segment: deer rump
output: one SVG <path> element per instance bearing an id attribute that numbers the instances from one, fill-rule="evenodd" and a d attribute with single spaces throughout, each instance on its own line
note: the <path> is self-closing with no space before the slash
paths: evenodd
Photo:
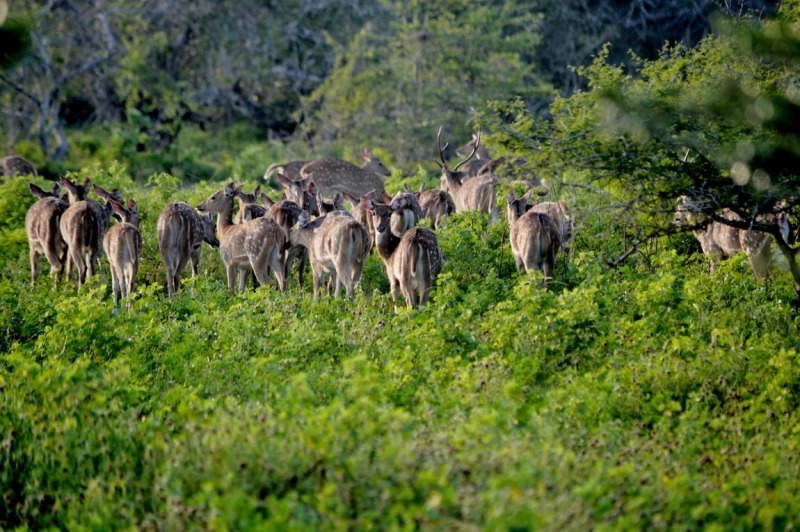
<path id="1" fill-rule="evenodd" d="M 348 297 L 353 298 L 353 285 L 359 281 L 363 270 L 370 243 L 369 235 L 365 227 L 350 216 L 328 216 L 312 240 L 309 254 L 314 277 L 315 294 L 322 285 L 324 274 L 332 274 L 336 276 L 336 286 L 334 296 L 339 297 L 342 283 L 346 288 Z"/>
<path id="2" fill-rule="evenodd" d="M 555 256 L 560 246 L 560 239 L 559 228 L 549 215 L 531 210 L 522 215 L 512 226 L 510 233 L 510 242 L 518 270 L 524 269 L 528 272 L 533 269 L 544 272 L 545 277 L 550 277 L 554 268 Z"/>
<path id="3" fill-rule="evenodd" d="M 44 255 L 53 269 L 59 269 L 63 267 L 62 257 L 67 247 L 61 234 L 60 223 L 62 217 L 69 205 L 55 197 L 47 197 L 37 201 L 26 214 L 25 225 L 31 251 L 34 255 L 33 260 L 38 260 L 38 255 Z"/>
<path id="4" fill-rule="evenodd" d="M 426 294 L 431 288 L 441 270 L 442 262 L 442 257 L 435 234 L 428 229 L 415 227 L 403 235 L 392 258 L 391 268 L 387 268 L 391 286 L 399 285 L 402 293 L 408 304 L 416 306 L 417 300 L 413 292 L 419 292 L 421 301 L 427 300 Z"/>

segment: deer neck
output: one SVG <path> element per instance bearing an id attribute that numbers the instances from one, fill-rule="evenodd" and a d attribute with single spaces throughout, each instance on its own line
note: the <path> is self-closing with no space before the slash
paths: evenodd
<path id="1" fill-rule="evenodd" d="M 393 234 L 387 226 L 385 233 L 376 232 L 376 246 L 379 254 L 384 262 L 387 263 L 390 261 L 393 254 L 396 250 L 400 242 L 401 238 Z"/>
<path id="2" fill-rule="evenodd" d="M 226 232 L 230 227 L 234 226 L 232 219 L 233 205 L 233 197 L 228 201 L 227 201 L 221 210 L 218 214 L 217 225 L 220 235 Z"/>
<path id="3" fill-rule="evenodd" d="M 310 244 L 315 232 L 315 229 L 309 226 L 304 227 L 295 227 L 290 230 L 290 247 L 302 246 L 310 249 Z"/>

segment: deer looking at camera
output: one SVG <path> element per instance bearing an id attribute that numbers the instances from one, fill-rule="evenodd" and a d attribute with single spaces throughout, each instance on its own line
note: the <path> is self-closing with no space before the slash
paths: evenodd
<path id="1" fill-rule="evenodd" d="M 168 297 L 173 297 L 180 288 L 182 272 L 191 259 L 192 276 L 198 276 L 203 241 L 207 243 L 213 248 L 220 247 L 216 235 L 216 225 L 211 214 L 199 215 L 192 206 L 184 202 L 175 202 L 166 206 L 160 214 L 157 223 L 157 232 L 159 248 L 165 267 L 167 278 Z"/>
<path id="2" fill-rule="evenodd" d="M 426 304 L 431 289 L 442 267 L 443 257 L 435 234 L 428 229 L 416 227 L 408 231 L 401 237 L 393 234 L 391 228 L 391 217 L 394 212 L 405 207 L 405 201 L 401 200 L 391 205 L 378 205 L 364 195 L 361 199 L 363 208 L 372 213 L 375 219 L 375 239 L 378 252 L 386 267 L 393 299 L 396 303 L 399 293 L 402 293 L 408 307 L 415 309 Z"/>
<path id="3" fill-rule="evenodd" d="M 350 216 L 335 215 L 334 213 L 324 215 L 311 222 L 308 212 L 304 211 L 300 216 L 296 225 L 291 229 L 290 242 L 293 247 L 302 246 L 308 249 L 313 278 L 314 296 L 318 297 L 320 288 L 323 284 L 325 275 L 331 274 L 335 280 L 334 297 L 339 297 L 343 284 L 349 299 L 354 298 L 354 286 L 360 279 L 368 250 L 369 236 L 365 227 Z M 330 294 L 330 284 L 326 292 Z"/>
<path id="4" fill-rule="evenodd" d="M 51 272 L 60 275 L 66 258 L 67 248 L 60 231 L 60 219 L 69 206 L 67 202 L 59 199 L 60 186 L 54 182 L 52 192 L 45 191 L 31 182 L 29 188 L 32 194 L 40 199 L 29 208 L 25 220 L 25 226 L 29 245 L 31 269 L 31 284 L 35 284 L 39 271 L 39 256 L 45 256 L 51 267 Z"/>
<path id="5" fill-rule="evenodd" d="M 59 224 L 62 236 L 68 247 L 66 270 L 67 280 L 70 276 L 73 263 L 78 269 L 78 291 L 85 282 L 87 276 L 92 277 L 95 271 L 97 259 L 101 252 L 103 240 L 111 217 L 112 207 L 110 203 L 112 199 L 121 203 L 122 198 L 118 190 L 108 192 L 95 184 L 94 189 L 98 196 L 105 199 L 105 205 L 101 205 L 97 202 L 86 197 L 92 182 L 87 178 L 82 185 L 77 185 L 62 175 L 61 180 L 69 195 L 70 205 L 63 214 Z"/>
<path id="6" fill-rule="evenodd" d="M 242 189 L 244 185 L 240 185 L 234 190 L 236 199 L 238 199 L 239 205 L 239 209 L 233 223 L 240 224 L 245 221 L 245 210 L 249 211 L 250 219 L 257 218 L 265 215 L 266 211 L 266 208 L 255 203 L 259 197 L 261 186 L 257 185 L 252 194 L 244 193 Z"/>
<path id="7" fill-rule="evenodd" d="M 326 158 L 311 162 L 302 167 L 301 174 L 303 180 L 313 180 L 320 192 L 328 197 L 338 191 L 345 192 L 357 197 L 366 194 L 371 191 L 383 191 L 383 182 L 381 177 L 387 177 L 391 174 L 384 164 L 366 148 L 361 151 L 365 162 L 364 166 L 360 167 L 346 161 L 335 158 Z"/>
<path id="8" fill-rule="evenodd" d="M 450 170 L 444 158 L 444 154 L 447 144 L 442 148 L 440 141 L 442 128 L 440 127 L 437 136 L 437 145 L 442 168 L 441 189 L 451 195 L 458 212 L 474 210 L 490 214 L 492 223 L 497 220 L 496 197 L 496 186 L 498 179 L 492 175 L 483 175 L 464 181 L 466 174 L 458 169 L 472 158 L 479 146 L 480 134 L 473 148 L 471 154 L 456 165 L 453 170 Z"/>
<path id="9" fill-rule="evenodd" d="M 433 229 L 439 229 L 443 227 L 445 218 L 456 212 L 455 204 L 452 198 L 448 193 L 438 189 L 425 190 L 425 184 L 422 183 L 415 195 L 422 210 L 422 219 L 429 219 Z"/>
<path id="10" fill-rule="evenodd" d="M 240 273 L 239 291 L 244 291 L 247 271 L 252 270 L 258 283 L 269 284 L 269 269 L 273 270 L 281 292 L 285 292 L 286 284 L 283 258 L 286 236 L 278 223 L 267 217 L 257 218 L 237 225 L 232 222 L 235 184 L 231 183 L 202 202 L 196 208 L 201 212 L 218 213 L 218 225 L 221 258 L 225 264 L 229 288 L 236 293 L 236 275 Z"/>
<path id="11" fill-rule="evenodd" d="M 525 195 L 518 199 L 512 191 L 507 195 L 507 217 L 510 228 L 509 239 L 518 272 L 524 268 L 526 273 L 532 270 L 542 271 L 546 282 L 551 278 L 555 263 L 555 257 L 560 245 L 560 237 L 559 228 L 549 215 L 532 210 L 525 210 L 533 190 L 529 190 Z"/>
<path id="12" fill-rule="evenodd" d="M 142 238 L 139 228 L 138 206 L 132 198 L 129 202 L 127 209 L 112 199 L 110 203 L 115 214 L 120 218 L 121 222 L 111 227 L 105 235 L 103 242 L 105 253 L 109 261 L 112 278 L 114 307 L 118 306 L 121 291 L 122 298 L 127 299 L 126 310 L 131 311 L 132 297 L 140 260 L 142 245 Z"/>

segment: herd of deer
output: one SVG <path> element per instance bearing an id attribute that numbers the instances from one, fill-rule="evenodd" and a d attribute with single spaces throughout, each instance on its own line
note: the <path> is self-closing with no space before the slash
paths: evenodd
<path id="1" fill-rule="evenodd" d="M 385 265 L 395 303 L 401 293 L 409 307 L 424 306 L 444 260 L 434 231 L 442 227 L 450 213 L 475 210 L 486 213 L 496 222 L 497 159 L 490 158 L 478 135 L 455 152 L 464 158 L 451 169 L 445 160 L 439 129 L 437 141 L 441 170 L 441 189 L 411 191 L 406 184 L 403 191 L 392 197 L 386 195 L 381 178 L 390 175 L 387 167 L 367 149 L 361 151 L 366 164 L 362 167 L 334 158 L 271 165 L 265 174 L 267 180 L 274 171 L 284 191 L 279 201 L 273 201 L 257 187 L 252 194 L 231 183 L 195 207 L 179 201 L 166 206 L 157 220 L 158 245 L 166 270 L 168 293 L 171 298 L 179 289 L 182 272 L 191 259 L 193 275 L 197 275 L 203 241 L 220 249 L 230 290 L 244 291 L 250 271 L 256 284 L 270 284 L 273 274 L 282 293 L 285 289 L 291 264 L 299 262 L 298 284 L 304 285 L 305 264 L 310 261 L 315 298 L 323 288 L 339 297 L 342 285 L 351 299 L 369 253 L 374 247 Z M 30 191 L 41 199 L 28 210 L 25 223 L 29 241 L 32 282 L 37 279 L 39 257 L 44 255 L 57 275 L 65 265 L 68 280 L 73 266 L 78 268 L 78 289 L 95 270 L 98 257 L 104 251 L 111 265 L 115 307 L 121 295 L 130 302 L 142 247 L 137 204 L 131 199 L 126 206 L 118 190 L 107 191 L 97 185 L 92 188 L 103 204 L 86 197 L 92 186 L 88 178 L 79 185 L 63 177 L 50 193 L 31 183 Z M 512 252 L 518 270 L 543 272 L 546 281 L 552 277 L 557 251 L 569 253 L 573 228 L 572 216 L 565 202 L 532 202 L 532 188 L 519 199 L 511 191 L 506 198 Z M 765 277 L 771 256 L 769 235 L 738 229 L 714 222 L 695 234 L 712 262 L 712 273 L 717 260 L 727 258 L 740 249 L 747 252 L 756 275 Z M 683 197 L 673 221 L 677 224 L 693 223 L 693 204 Z M 430 221 L 431 230 L 418 225 L 425 219 Z M 110 218 L 116 217 L 121 222 L 109 228 Z M 342 208 L 345 200 L 351 204 L 350 212 Z M 238 200 L 238 211 L 234 219 L 234 200 Z"/>

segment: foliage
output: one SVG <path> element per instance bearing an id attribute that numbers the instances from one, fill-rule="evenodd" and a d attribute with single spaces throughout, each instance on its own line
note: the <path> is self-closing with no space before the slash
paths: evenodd
<path id="1" fill-rule="evenodd" d="M 101 260 L 101 274 L 76 295 L 73 285 L 54 288 L 46 278 L 29 290 L 26 251 L 0 275 L 0 526 L 37 528 L 250 528 L 585 529 L 600 525 L 609 528 L 784 528 L 798 521 L 797 427 L 799 364 L 792 282 L 786 275 L 756 283 L 742 257 L 723 263 L 714 277 L 707 274 L 705 265 L 667 250 L 608 271 L 599 260 L 601 226 L 586 224 L 576 236 L 575 256 L 562 259 L 550 288 L 539 288 L 538 279 L 513 272 L 505 221 L 489 226 L 487 217 L 475 214 L 455 215 L 437 236 L 448 260 L 427 309 L 394 314 L 381 262 L 372 254 L 355 300 L 314 299 L 293 280 L 285 297 L 268 287 L 231 297 L 216 251 L 204 247 L 200 277 L 185 279 L 184 289 L 171 301 L 167 296 L 153 228 L 163 203 L 180 199 L 195 203 L 220 187 L 218 182 L 180 188 L 172 175 L 153 175 L 147 187 L 136 188 L 120 167 L 88 175 L 103 186 L 120 185 L 140 203 L 145 247 L 133 313 L 112 314 L 107 262 Z M 0 186 L 0 201 L 18 201 L 23 179 Z"/>

